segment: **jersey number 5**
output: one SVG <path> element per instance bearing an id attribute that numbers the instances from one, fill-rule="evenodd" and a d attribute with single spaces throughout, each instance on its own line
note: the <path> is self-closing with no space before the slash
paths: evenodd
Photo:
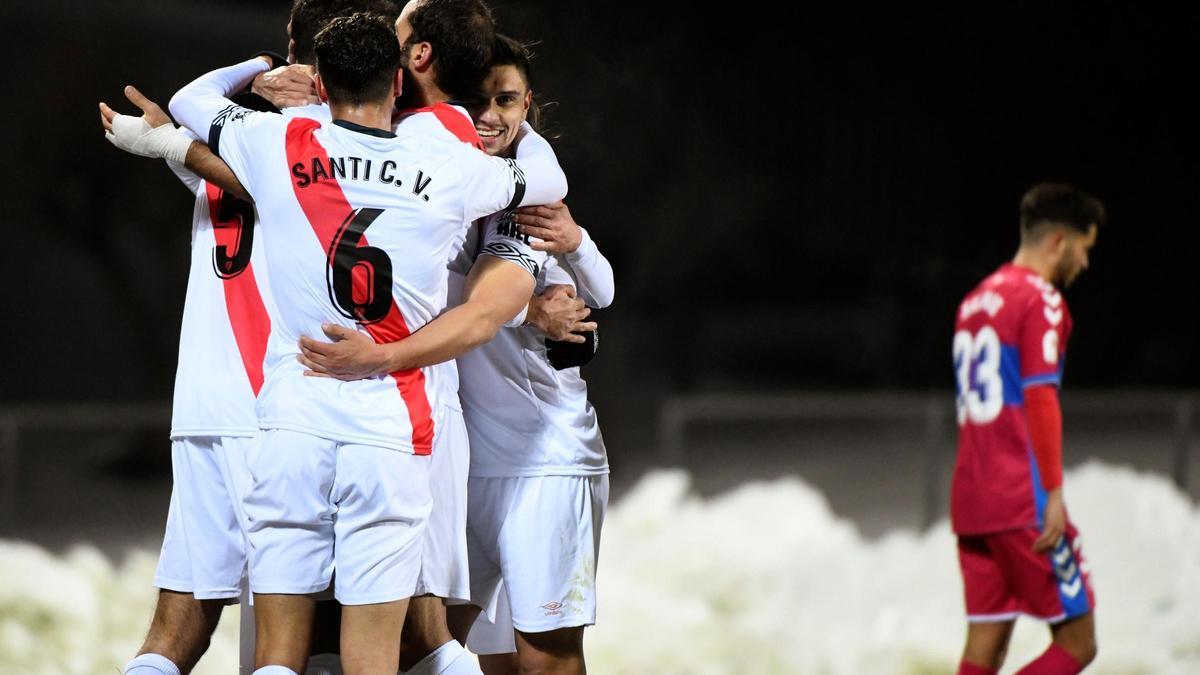
<path id="1" fill-rule="evenodd" d="M 979 425 L 990 423 L 998 417 L 1003 407 L 1003 382 L 1000 375 L 1001 355 L 1001 345 L 997 334 L 991 326 L 986 326 L 973 336 L 968 331 L 960 331 L 955 334 L 953 342 L 953 353 L 957 382 L 957 397 L 956 401 L 958 425 L 963 426 L 968 420 Z"/>
<path id="2" fill-rule="evenodd" d="M 255 213 L 253 204 L 221 190 L 209 183 L 208 187 L 209 207 L 216 210 L 213 220 L 216 244 L 213 251 L 213 265 L 216 275 L 222 279 L 229 279 L 237 276 L 246 270 L 250 263 L 253 243 L 253 233 L 255 222 Z"/>
<path id="3" fill-rule="evenodd" d="M 368 246 L 360 246 L 367 228 L 383 213 L 383 209 L 363 208 L 349 214 L 334 236 L 328 253 L 327 284 L 331 301 L 342 315 L 361 324 L 377 323 L 387 316 L 392 306 L 392 264 L 384 249 Z"/>

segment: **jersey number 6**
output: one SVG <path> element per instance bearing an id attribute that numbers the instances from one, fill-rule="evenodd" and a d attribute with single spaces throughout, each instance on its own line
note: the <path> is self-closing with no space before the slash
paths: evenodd
<path id="1" fill-rule="evenodd" d="M 956 403 L 958 424 L 962 427 L 968 420 L 979 425 L 990 423 L 998 417 L 1003 407 L 1003 382 L 1000 375 L 1001 355 L 1001 345 L 997 334 L 991 326 L 985 326 L 973 337 L 968 331 L 960 331 L 955 334 L 953 342 L 953 353 L 957 382 L 957 396 Z"/>
<path id="2" fill-rule="evenodd" d="M 385 318 L 392 307 L 392 264 L 385 251 L 376 247 L 358 245 L 363 241 L 365 230 L 383 213 L 383 209 L 363 208 L 350 213 L 339 228 L 332 241 L 328 253 L 327 282 L 331 302 L 343 316 L 363 324 L 375 323 Z"/>

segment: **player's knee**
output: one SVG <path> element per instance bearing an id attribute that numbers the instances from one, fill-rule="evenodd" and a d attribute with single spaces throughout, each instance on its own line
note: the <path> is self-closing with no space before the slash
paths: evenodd
<path id="1" fill-rule="evenodd" d="M 464 645 L 476 619 L 481 612 L 479 608 L 473 605 L 464 604 L 446 606 L 446 622 L 452 638 Z"/>
<path id="2" fill-rule="evenodd" d="M 479 655 L 479 664 L 483 675 L 518 675 L 520 672 L 520 667 L 517 658 L 517 654 L 508 654 Z"/>
<path id="3" fill-rule="evenodd" d="M 583 671 L 576 666 L 582 666 L 583 658 L 582 642 L 583 628 L 577 627 L 534 633 L 519 632 L 521 638 L 518 653 L 518 665 L 520 675 L 547 675 Z"/>
<path id="4" fill-rule="evenodd" d="M 1007 655 L 1011 627 L 1003 624 L 973 624 L 968 631 L 968 635 L 963 657 L 972 663 L 985 664 L 994 670 L 998 670 L 1003 664 Z"/>
<path id="5" fill-rule="evenodd" d="M 1097 642 L 1093 633 L 1079 638 L 1069 645 L 1066 648 L 1081 666 L 1086 666 L 1092 662 L 1097 656 L 1098 648 Z"/>

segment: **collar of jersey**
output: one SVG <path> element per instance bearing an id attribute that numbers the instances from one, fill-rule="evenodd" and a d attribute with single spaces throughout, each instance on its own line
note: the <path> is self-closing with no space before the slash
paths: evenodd
<path id="1" fill-rule="evenodd" d="M 333 120 L 333 124 L 352 131 L 382 138 L 395 138 L 396 134 L 392 132 L 360 125 L 346 120 Z"/>

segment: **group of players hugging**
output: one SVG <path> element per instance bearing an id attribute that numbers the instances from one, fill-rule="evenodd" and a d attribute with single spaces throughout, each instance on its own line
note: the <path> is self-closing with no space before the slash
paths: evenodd
<path id="1" fill-rule="evenodd" d="M 595 622 L 595 569 L 608 492 L 607 455 L 579 368 L 594 354 L 597 330 L 588 313 L 613 302 L 613 269 L 564 203 L 568 183 L 548 142 L 538 132 L 529 52 L 523 44 L 497 33 L 490 9 L 479 0 L 294 0 L 288 27 L 288 58 L 268 53 L 205 74 L 176 92 L 168 108 L 180 127 L 132 86 L 124 91 L 143 115 L 120 115 L 103 103 L 100 118 L 111 143 L 134 154 L 164 159 L 194 196 L 191 268 L 182 326 L 171 435 L 174 486 L 155 583 L 161 592 L 147 639 L 125 674 L 189 673 L 206 650 L 224 605 L 244 598 L 242 671 L 261 673 L 438 673 L 584 673 L 582 630 Z"/>
<path id="2" fill-rule="evenodd" d="M 174 485 L 155 583 L 160 595 L 145 644 L 123 671 L 129 675 L 187 674 L 204 654 L 225 605 L 242 600 L 242 673 L 583 674 L 583 629 L 595 622 L 597 553 L 608 494 L 607 455 L 580 370 L 596 350 L 596 327 L 588 312 L 613 302 L 613 270 L 564 203 L 567 181 L 539 127 L 528 49 L 496 31 L 490 8 L 474 0 L 293 0 L 287 59 L 269 52 L 205 74 L 175 93 L 167 113 L 131 86 L 124 93 L 143 115 L 122 115 L 100 103 L 106 138 L 131 154 L 163 159 L 195 197 L 189 280 L 182 325 L 171 434 Z M 1042 183 L 1021 199 L 1019 253 L 968 294 L 958 310 L 953 344 L 960 440 L 950 505 L 965 589 L 969 631 L 959 674 L 997 673 L 1017 615 L 1030 615 L 1050 624 L 1052 645 L 1020 673 L 1077 673 L 1095 657 L 1094 600 L 1077 532 L 1067 517 L 1062 496 L 1060 384 L 1071 319 L 1060 291 L 1083 270 L 1105 215 L 1100 201 L 1067 185 Z"/>

